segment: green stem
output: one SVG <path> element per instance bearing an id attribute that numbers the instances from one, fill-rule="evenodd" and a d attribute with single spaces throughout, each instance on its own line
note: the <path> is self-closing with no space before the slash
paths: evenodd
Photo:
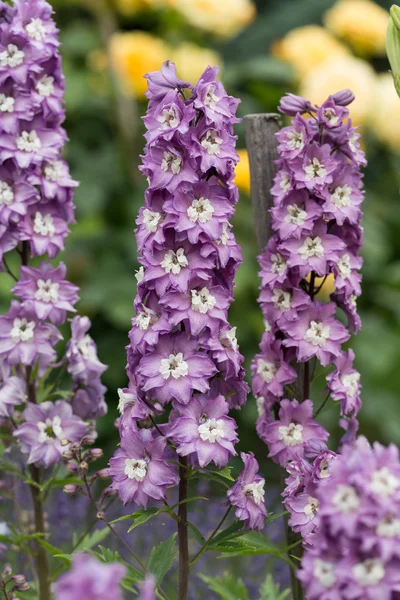
<path id="1" fill-rule="evenodd" d="M 231 504 L 226 511 L 222 518 L 212 533 L 190 563 L 190 566 L 193 566 L 206 551 L 212 541 L 218 532 L 229 515 L 232 508 Z"/>

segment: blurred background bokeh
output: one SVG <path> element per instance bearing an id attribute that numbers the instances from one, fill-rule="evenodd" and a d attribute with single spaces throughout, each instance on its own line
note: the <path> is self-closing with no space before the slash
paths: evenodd
<path id="1" fill-rule="evenodd" d="M 77 219 L 64 254 L 70 279 L 81 286 L 80 312 L 90 315 L 101 360 L 110 366 L 103 379 L 108 389 L 109 415 L 100 421 L 100 437 L 111 454 L 119 438 L 112 424 L 117 415 L 117 388 L 125 386 L 125 351 L 136 284 L 136 250 L 133 231 L 146 183 L 137 170 L 143 145 L 141 117 L 146 110 L 144 73 L 158 69 L 166 58 L 175 60 L 181 78 L 194 82 L 208 64 L 220 64 L 222 79 L 229 93 L 241 98 L 240 117 L 250 112 L 275 111 L 281 95 L 288 91 L 298 92 L 316 102 L 347 86 L 357 94 L 350 116 L 361 127 L 369 163 L 365 173 L 366 197 L 365 203 L 364 290 L 359 306 L 364 330 L 351 342 L 362 376 L 364 408 L 361 414 L 361 431 L 371 439 L 400 442 L 400 101 L 395 94 L 385 53 L 385 36 L 390 0 L 374 3 L 368 0 L 122 0 L 51 0 L 56 10 L 56 19 L 60 28 L 67 86 L 67 128 L 70 139 L 67 156 L 74 178 L 82 182 L 76 193 Z M 263 326 L 256 300 L 258 291 L 256 249 L 249 192 L 249 172 L 242 124 L 237 127 L 240 163 L 236 174 L 242 197 L 234 221 L 236 236 L 243 249 L 244 263 L 237 275 L 235 303 L 231 312 L 231 322 L 237 326 L 240 345 L 248 364 L 256 352 Z M 252 397 L 239 415 L 242 450 L 254 449 L 261 460 L 266 457 L 266 448 L 255 436 L 256 405 Z M 2 277 L 2 308 L 6 309 L 8 282 Z M 334 409 L 323 417 L 333 424 L 337 421 L 337 413 Z M 330 280 L 323 291 L 326 297 L 333 288 Z"/>

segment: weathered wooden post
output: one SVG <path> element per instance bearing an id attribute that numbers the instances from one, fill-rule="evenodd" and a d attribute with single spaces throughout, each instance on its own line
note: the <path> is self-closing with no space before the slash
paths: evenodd
<path id="1" fill-rule="evenodd" d="M 248 114 L 244 119 L 246 139 L 250 165 L 251 187 L 251 195 L 258 251 L 262 253 L 271 234 L 269 209 L 272 207 L 273 201 L 270 191 L 276 171 L 275 161 L 278 157 L 277 150 L 278 142 L 275 135 L 281 127 L 281 119 L 279 114 L 275 113 Z M 292 569 L 291 575 L 293 600 L 304 600 L 304 592 Z M 304 390 L 304 380 L 308 378 L 305 369 L 297 369 L 298 377 L 295 386 L 296 390 Z M 300 542 L 300 537 L 292 532 L 286 523 L 288 547 Z M 301 546 L 297 545 L 292 552 L 296 557 L 301 558 Z M 282 484 L 285 476 L 282 471 Z"/>

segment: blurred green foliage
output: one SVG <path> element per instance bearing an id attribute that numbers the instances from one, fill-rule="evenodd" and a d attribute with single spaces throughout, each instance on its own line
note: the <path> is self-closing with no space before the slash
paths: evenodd
<path id="1" fill-rule="evenodd" d="M 73 226 L 63 258 L 68 265 L 70 279 L 81 286 L 80 312 L 89 315 L 93 322 L 92 334 L 98 344 L 100 359 L 110 366 L 103 379 L 108 388 L 109 414 L 100 422 L 100 435 L 108 453 L 115 448 L 118 437 L 112 421 L 117 417 L 117 388 L 125 385 L 125 347 L 133 311 L 132 304 L 135 293 L 136 248 L 133 236 L 136 215 L 142 202 L 145 185 L 136 168 L 143 145 L 141 116 L 145 111 L 145 102 L 139 99 L 133 133 L 120 115 L 121 106 L 107 70 L 93 68 L 93 58 L 104 45 L 104 33 L 94 15 L 77 0 L 54 0 L 56 19 L 61 30 L 62 48 L 67 86 L 67 129 L 70 139 L 66 154 L 73 176 L 82 183 L 76 192 L 77 224 Z M 364 406 L 361 416 L 361 431 L 371 439 L 400 442 L 400 155 L 394 155 L 370 136 L 366 138 L 369 165 L 366 171 L 364 292 L 360 305 L 364 330 L 350 343 L 357 355 L 357 363 L 362 375 Z M 241 98 L 240 116 L 250 112 L 274 112 L 281 94 L 295 90 L 291 68 L 268 55 L 270 44 L 293 27 L 309 23 L 320 23 L 323 12 L 333 4 L 333 0 L 258 0 L 258 16 L 254 23 L 235 39 L 214 46 L 223 56 L 225 66 L 223 80 L 229 92 Z M 238 327 L 238 339 L 248 367 L 252 356 L 256 353 L 263 326 L 257 303 L 258 284 L 255 242 L 250 199 L 243 193 L 234 221 L 235 233 L 243 249 L 244 262 L 237 275 L 235 301 L 231 311 L 231 322 Z M 266 447 L 255 436 L 256 403 L 250 398 L 240 415 L 241 449 L 254 449 L 259 458 L 266 457 Z M 170 38 L 199 40 L 179 19 L 176 23 L 147 16 L 134 27 L 154 29 Z M 334 426 L 338 419 L 335 409 L 324 414 L 324 420 Z M 244 147 L 243 125 L 237 128 L 240 149 Z M 8 297 L 2 282 L 2 309 L 6 309 Z M 132 25 L 120 19 L 119 27 L 128 28 Z M 378 68 L 386 70 L 388 65 L 382 60 Z M 379 3 L 388 8 L 391 2 Z"/>

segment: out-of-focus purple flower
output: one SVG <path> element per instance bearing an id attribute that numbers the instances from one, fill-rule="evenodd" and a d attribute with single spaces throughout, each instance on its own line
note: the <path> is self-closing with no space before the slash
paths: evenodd
<path id="1" fill-rule="evenodd" d="M 97 348 L 95 343 L 88 333 L 91 323 L 88 317 L 75 316 L 71 322 L 71 337 L 66 350 L 66 359 L 68 362 L 68 371 L 73 377 L 74 381 L 80 382 L 84 384 L 96 379 L 105 371 L 107 367 L 99 361 L 97 354 Z"/>
<path id="2" fill-rule="evenodd" d="M 64 263 L 61 263 L 54 269 L 51 264 L 42 262 L 39 266 L 39 268 L 27 267 L 22 266 L 20 270 L 21 277 L 12 290 L 15 295 L 25 302 L 30 301 L 39 319 L 43 320 L 48 318 L 52 323 L 59 324 L 63 323 L 66 318 L 67 312 L 75 312 L 74 305 L 78 299 L 77 293 L 79 288 L 65 280 L 66 272 L 66 267 Z"/>
<path id="3" fill-rule="evenodd" d="M 13 434 L 19 441 L 23 452 L 29 454 L 28 463 L 46 468 L 59 462 L 68 445 L 63 442 L 78 442 L 88 432 L 88 426 L 78 417 L 73 414 L 70 404 L 62 400 L 54 403 L 47 401 L 37 405 L 29 403 L 23 414 L 24 422 Z"/>
<path id="4" fill-rule="evenodd" d="M 177 454 L 184 456 L 192 456 L 201 467 L 206 467 L 212 460 L 219 467 L 226 466 L 231 456 L 237 455 L 233 447 L 238 438 L 236 432 L 237 426 L 233 418 L 228 417 L 229 405 L 223 396 L 211 397 L 204 395 L 195 395 L 187 406 L 179 407 L 178 414 L 174 415 L 168 435 L 177 447 Z"/>
<path id="5" fill-rule="evenodd" d="M 235 484 L 228 492 L 228 497 L 231 503 L 236 509 L 235 514 L 238 519 L 244 521 L 245 528 L 263 530 L 267 510 L 264 503 L 264 497 L 265 493 L 264 489 L 265 481 L 258 473 L 259 465 L 252 452 L 248 454 L 241 452 L 241 457 L 244 464 L 244 469 L 238 478 Z"/>
<path id="6" fill-rule="evenodd" d="M 106 387 L 101 383 L 100 379 L 94 379 L 88 383 L 85 387 L 77 389 L 71 401 L 72 408 L 75 415 L 79 416 L 82 420 L 89 420 L 96 419 L 103 416 L 107 413 L 107 405 L 104 398 L 106 390 Z"/>
<path id="7" fill-rule="evenodd" d="M 55 585 L 55 600 L 98 600 L 122 600 L 122 589 L 120 585 L 122 579 L 126 573 L 126 569 L 124 565 L 115 563 L 107 564 L 101 562 L 88 554 L 76 554 L 73 559 L 72 568 L 58 579 Z"/>
<path id="8" fill-rule="evenodd" d="M 1 371 L 2 371 L 0 387 L 0 417 L 5 417 L 12 416 L 14 407 L 26 402 L 27 397 L 26 388 L 26 380 L 19 376 L 11 375 L 11 369 L 6 364 L 2 363 L 0 366 Z"/>
<path id="9" fill-rule="evenodd" d="M 399 551 L 400 529 L 400 465 L 398 449 L 392 445 L 388 449 L 376 443 L 372 449 L 365 438 L 359 438 L 355 445 L 344 448 L 342 456 L 337 457 L 331 464 L 330 477 L 320 482 L 316 489 L 316 497 L 319 503 L 319 509 L 316 521 L 318 532 L 313 545 L 306 550 L 298 576 L 304 584 L 308 599 L 313 600 L 328 600 L 351 597 L 355 600 L 375 600 L 379 598 L 389 600 L 396 597 L 400 588 Z"/>
<path id="10" fill-rule="evenodd" d="M 326 441 L 328 438 L 328 432 L 319 424 L 313 420 L 313 404 L 311 400 L 306 400 L 301 403 L 295 400 L 283 399 L 280 404 L 279 420 L 272 422 L 266 426 L 265 434 L 265 438 L 269 446 L 270 451 L 269 455 L 284 467 L 290 459 L 303 458 L 306 444 L 311 440 L 319 440 Z"/>
<path id="11" fill-rule="evenodd" d="M 143 582 L 140 587 L 140 594 L 138 600 L 156 600 L 155 590 L 156 584 L 155 580 L 153 575 L 148 574 Z"/>
<path id="12" fill-rule="evenodd" d="M 165 499 L 166 489 L 175 485 L 179 480 L 175 467 L 168 463 L 168 451 L 166 438 L 148 429 L 131 430 L 121 438 L 121 445 L 110 460 L 110 474 L 113 480 L 112 489 L 117 490 L 120 498 L 124 504 L 135 502 L 143 507 L 147 506 L 149 499 L 158 500 Z"/>

